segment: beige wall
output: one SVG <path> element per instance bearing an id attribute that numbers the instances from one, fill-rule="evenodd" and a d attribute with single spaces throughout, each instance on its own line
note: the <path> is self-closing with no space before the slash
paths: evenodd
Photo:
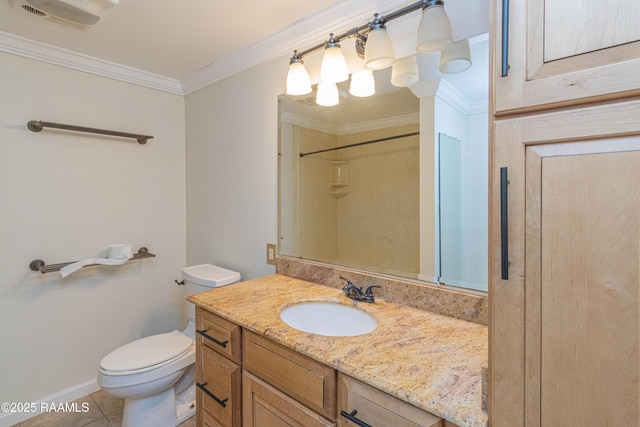
<path id="1" fill-rule="evenodd" d="M 69 398 L 93 391 L 99 362 L 110 351 L 136 338 L 184 327 L 183 290 L 173 284 L 185 262 L 185 144 L 184 101 L 182 97 L 136 86 L 0 52 L 0 258 L 3 264 L 0 273 L 0 402 L 33 402 L 51 394 Z M 146 245 L 157 258 L 132 262 L 120 267 L 89 267 L 62 280 L 58 272 L 41 275 L 28 269 L 30 261 L 39 257 L 50 264 L 100 256 L 112 243 L 131 243 L 135 249 Z M 144 147 L 133 140 L 46 129 L 39 133 L 30 132 L 25 125 L 33 119 L 155 135 Z"/>
<path id="2" fill-rule="evenodd" d="M 338 224 L 337 207 L 338 200 L 330 195 L 331 168 L 330 162 L 336 158 L 336 151 L 295 158 L 297 169 L 297 213 L 296 217 L 297 241 L 297 256 L 308 259 L 329 262 L 335 262 L 338 258 L 337 228 Z M 334 135 L 294 125 L 294 144 L 298 147 L 297 152 L 304 153 L 336 147 L 338 138 Z"/>
<path id="3" fill-rule="evenodd" d="M 418 136 L 356 147 L 339 151 L 339 159 L 349 161 L 349 194 L 339 199 L 337 208 L 338 226 L 338 257 L 348 265 L 379 272 L 383 265 L 386 273 L 417 277 L 419 270 L 419 226 L 419 151 Z M 418 125 L 389 128 L 344 135 L 339 138 L 339 146 L 418 131 Z"/>
<path id="4" fill-rule="evenodd" d="M 238 74 L 186 96 L 187 157 L 187 264 L 211 262 L 240 272 L 243 279 L 254 278 L 275 272 L 275 267 L 266 264 L 266 242 L 277 243 L 277 175 L 278 95 L 283 92 L 288 65 L 286 57 Z"/>

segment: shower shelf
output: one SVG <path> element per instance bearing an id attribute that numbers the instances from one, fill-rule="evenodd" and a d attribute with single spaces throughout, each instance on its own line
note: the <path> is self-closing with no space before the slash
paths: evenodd
<path id="1" fill-rule="evenodd" d="M 331 181 L 329 185 L 329 195 L 335 198 L 340 198 L 346 196 L 349 192 L 349 161 L 330 161 L 329 163 L 331 170 Z"/>
<path id="2" fill-rule="evenodd" d="M 38 271 L 42 274 L 59 271 L 66 266 L 74 263 L 78 261 L 76 261 L 54 264 L 46 265 L 44 261 L 40 259 L 35 259 L 29 264 L 29 268 L 33 271 Z M 146 247 L 142 247 L 128 260 L 130 261 L 142 259 L 155 257 L 156 255 L 148 252 L 148 250 Z M 87 267 L 97 264 L 92 264 L 85 267 Z"/>

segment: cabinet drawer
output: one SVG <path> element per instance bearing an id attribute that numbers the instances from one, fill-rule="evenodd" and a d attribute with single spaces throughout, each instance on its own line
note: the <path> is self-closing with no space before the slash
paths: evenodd
<path id="1" fill-rule="evenodd" d="M 198 406 L 211 416 L 224 427 L 239 427 L 241 418 L 241 367 L 206 346 L 200 346 L 199 363 L 200 368 L 197 380 Z"/>
<path id="2" fill-rule="evenodd" d="M 239 364 L 241 361 L 241 328 L 237 325 L 229 321 L 200 308 L 197 308 L 196 324 L 196 329 L 198 333 L 197 339 L 202 341 L 202 343 Z"/>
<path id="3" fill-rule="evenodd" d="M 244 344 L 244 368 L 330 420 L 335 420 L 336 412 L 336 402 L 335 395 L 336 375 L 335 370 L 251 332 L 245 331 L 243 336 Z"/>
<path id="4" fill-rule="evenodd" d="M 335 423 L 326 419 L 312 411 L 253 375 L 245 371 L 243 375 L 243 411 L 244 427 L 280 426 L 311 427 L 335 427 Z"/>
<path id="5" fill-rule="evenodd" d="M 388 426 L 399 427 L 444 427 L 445 425 L 442 419 L 398 399 L 342 374 L 339 374 L 338 407 L 338 427 L 354 427 L 360 425 L 349 420 L 345 415 L 353 416 L 372 427 L 384 427 Z"/>

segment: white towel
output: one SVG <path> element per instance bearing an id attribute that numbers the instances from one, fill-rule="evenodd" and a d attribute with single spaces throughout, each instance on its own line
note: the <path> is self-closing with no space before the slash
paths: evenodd
<path id="1" fill-rule="evenodd" d="M 82 260 L 68 265 L 60 269 L 60 273 L 63 278 L 73 273 L 83 267 L 89 265 L 109 265 L 113 266 L 117 265 L 121 265 L 128 261 L 132 256 L 131 248 L 130 245 L 125 245 L 120 244 L 116 245 L 112 245 L 109 250 L 110 258 L 94 258 Z M 116 254 L 116 258 L 112 256 Z"/>

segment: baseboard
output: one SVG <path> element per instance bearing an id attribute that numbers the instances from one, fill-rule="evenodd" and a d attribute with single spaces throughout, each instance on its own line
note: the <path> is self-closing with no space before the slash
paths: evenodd
<path id="1" fill-rule="evenodd" d="M 79 384 L 49 395 L 29 403 L 36 411 L 29 412 L 0 413 L 0 427 L 10 427 L 27 420 L 40 414 L 42 406 L 50 406 L 53 404 L 68 403 L 100 390 L 99 386 L 95 377 L 84 383 Z M 40 405 L 45 403 L 50 405 Z M 27 402 L 21 402 L 23 405 Z"/>

